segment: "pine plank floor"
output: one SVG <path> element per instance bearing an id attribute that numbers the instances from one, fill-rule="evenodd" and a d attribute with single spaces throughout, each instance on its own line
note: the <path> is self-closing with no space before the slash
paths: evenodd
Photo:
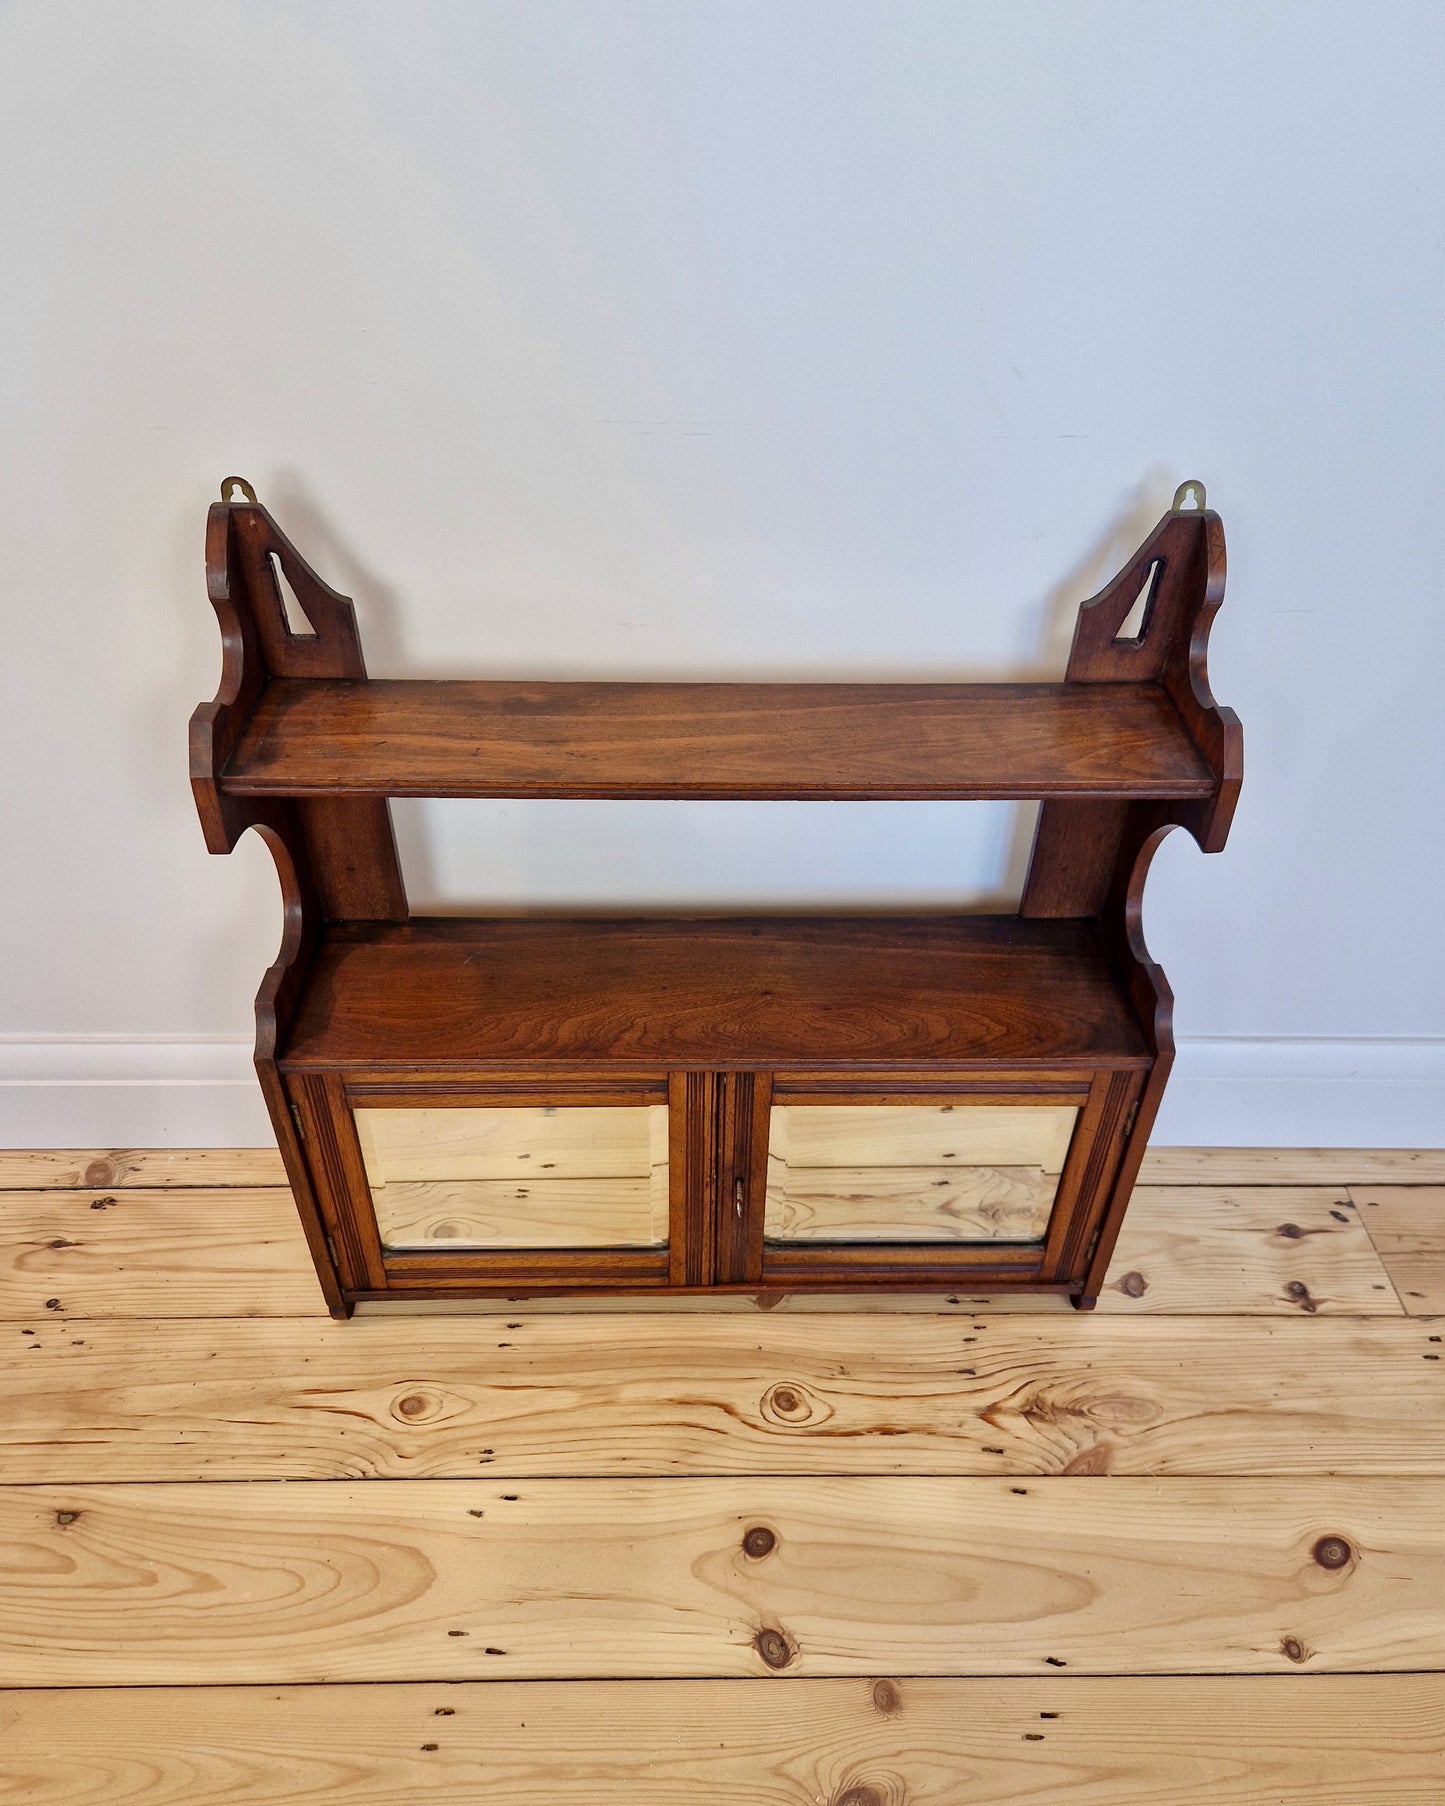
<path id="1" fill-rule="evenodd" d="M 1441 1694 L 1437 1675 L 1095 1679 L 1090 1677 L 568 1682 L 47 1690 L 0 1694 L 0 1740 L 10 1798 L 35 1806 L 242 1806 L 480 1806 L 492 1800 L 542 1806 L 895 1806 L 1427 1806 L 1441 1802 Z"/>
<path id="2" fill-rule="evenodd" d="M 1445 1315 L 1445 1186 L 1390 1185 L 1351 1187 L 1351 1195 L 1406 1312 L 1416 1316 Z"/>
<path id="3" fill-rule="evenodd" d="M 0 1803 L 33 1806 L 402 1806 L 622 1806 L 949 1806 L 1441 1805 L 1445 1776 L 1445 1151 L 1154 1150 L 1096 1314 L 1082 1318 L 1053 1302 L 942 1297 L 887 1310 L 817 1305 L 676 1314 L 508 1305 L 467 1313 L 325 1319 L 274 1154 L 253 1150 L 0 1152 Z"/>

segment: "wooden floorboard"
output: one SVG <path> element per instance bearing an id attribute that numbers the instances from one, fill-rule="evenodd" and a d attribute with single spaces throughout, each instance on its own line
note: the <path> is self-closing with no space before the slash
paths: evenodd
<path id="1" fill-rule="evenodd" d="M 1160 1147 L 1151 1146 L 1145 1153 L 1140 1179 L 1150 1184 L 1263 1185 L 1349 1185 L 1357 1183 L 1445 1183 L 1445 1149 L 1428 1149 Z"/>
<path id="2" fill-rule="evenodd" d="M 1360 1210 L 1361 1218 L 1407 1313 L 1416 1316 L 1445 1315 L 1445 1186 L 1352 1186 L 1350 1195 Z"/>
<path id="3" fill-rule="evenodd" d="M 1445 1184 L 1445 1149 L 1380 1149 L 1198 1148 L 1151 1146 L 1145 1153 L 1140 1182 L 1155 1185 L 1264 1185 Z M 0 1189 L 198 1186 L 283 1186 L 285 1171 L 275 1148 L 201 1149 L 0 1149 Z"/>
<path id="4" fill-rule="evenodd" d="M 9 1192 L 1 1205 L 10 1229 L 0 1246 L 0 1322 L 119 1317 L 135 1319 L 322 1316 L 323 1306 L 290 1193 L 283 1188 L 123 1188 Z M 1345 1187 L 1140 1187 L 1135 1194 L 1099 1305 L 1100 1312 L 1118 1314 L 1401 1315 L 1401 1304 Z M 1034 1294 L 994 1300 L 958 1294 L 789 1298 L 772 1310 L 972 1312 L 981 1309 L 1074 1315 L 1061 1298 Z M 729 1308 L 756 1318 L 756 1300 L 742 1295 Z M 636 1300 L 606 1300 L 606 1310 L 634 1311 Z M 558 1299 L 552 1310 L 576 1316 L 576 1300 Z M 481 1314 L 510 1314 L 516 1308 L 503 1299 Z"/>
<path id="5" fill-rule="evenodd" d="M 285 1186 L 286 1176 L 279 1152 L 273 1148 L 255 1148 L 35 1150 L 0 1149 L 0 1190 L 144 1188 L 218 1186 Z"/>
<path id="6" fill-rule="evenodd" d="M 277 1188 L 231 1189 L 120 1189 L 10 1192 L 0 1200 L 8 1231 L 0 1242 L 0 1321 L 72 1320 L 96 1317 L 147 1319 L 247 1316 L 324 1317 L 325 1308 L 289 1190 Z"/>
<path id="7" fill-rule="evenodd" d="M 1342 1187 L 1193 1187 L 1139 1187 L 1127 1215 L 1097 1308 L 1104 1313 L 1391 1316 L 1401 1314 L 1401 1305 L 1347 1190 Z"/>
<path id="8" fill-rule="evenodd" d="M 1151 1149 L 1097 1313 L 1079 1316 L 1056 1297 L 790 1298 L 763 1312 L 751 1296 L 677 1317 L 621 1298 L 584 1317 L 566 1300 L 499 1302 L 480 1315 L 408 1314 L 329 1322 L 273 1150 L 0 1152 L 0 1799 L 55 1806 L 697 1806 L 1445 1806 L 1445 1313 L 1445 1152 L 1411 1150 Z"/>
<path id="9" fill-rule="evenodd" d="M 1304 1480 L 878 1478 L 849 1477 L 284 1483 L 0 1488 L 0 1686 L 483 1679 L 971 1674 L 1398 1671 L 1445 1668 L 1445 1520 L 1437 1481 L 1312 1476 Z"/>
<path id="10" fill-rule="evenodd" d="M 1085 1474 L 1290 1476 L 1316 1473 L 1445 1475 L 1445 1370 L 1431 1324 L 1396 1320 L 1054 1317 L 918 1318 L 867 1315 L 664 1318 L 637 1313 L 584 1321 L 555 1316 L 296 1322 L 268 1320 L 39 1322 L 0 1327 L 0 1479 L 10 1483 L 577 1475 L 764 1474 Z"/>
<path id="11" fill-rule="evenodd" d="M 0 1692 L 0 1796 L 39 1806 L 421 1806 L 813 1806 L 1212 1806 L 1439 1806 L 1445 1758 L 1445 1676 L 1378 1676 L 945 1679 L 880 1675 L 841 1680 L 621 1682 Z"/>

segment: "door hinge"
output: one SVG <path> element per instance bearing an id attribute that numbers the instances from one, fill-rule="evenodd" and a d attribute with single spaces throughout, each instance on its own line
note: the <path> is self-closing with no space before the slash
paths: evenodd
<path id="1" fill-rule="evenodd" d="M 1130 1105 L 1125 1117 L 1122 1134 L 1126 1141 L 1132 1133 L 1137 1117 L 1141 1101 L 1137 1096 Z"/>
<path id="2" fill-rule="evenodd" d="M 304 1142 L 306 1138 L 305 1128 L 300 1106 L 292 1101 L 289 1107 L 298 1139 Z"/>
<path id="3" fill-rule="evenodd" d="M 744 1213 L 745 1189 L 743 1177 L 736 1177 L 734 1184 L 734 1204 L 736 1216 L 741 1220 Z"/>

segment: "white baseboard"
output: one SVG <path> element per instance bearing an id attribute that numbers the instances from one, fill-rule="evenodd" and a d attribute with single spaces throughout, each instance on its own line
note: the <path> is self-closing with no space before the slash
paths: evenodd
<path id="1" fill-rule="evenodd" d="M 33 1039 L 0 1038 L 0 1146 L 106 1148 L 274 1146 L 274 1138 L 252 1064 L 250 1039 L 126 1039 L 48 1037 Z"/>
<path id="2" fill-rule="evenodd" d="M 1196 1038 L 1182 1042 L 1153 1138 L 1156 1146 L 1445 1147 L 1445 1038 L 1373 1039 Z M 250 1040 L 54 1038 L 0 1039 L 0 1145 L 14 1147 L 239 1147 L 272 1145 L 272 1135 L 253 1072 Z"/>
<path id="3" fill-rule="evenodd" d="M 1152 1140 L 1160 1146 L 1445 1147 L 1445 1038 L 1293 1039 L 1260 1037 L 1181 1039 Z"/>

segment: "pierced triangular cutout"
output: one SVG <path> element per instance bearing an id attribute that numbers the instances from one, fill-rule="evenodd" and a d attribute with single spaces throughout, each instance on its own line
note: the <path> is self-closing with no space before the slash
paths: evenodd
<path id="1" fill-rule="evenodd" d="M 285 626 L 290 637 L 316 639 L 318 635 L 286 576 L 278 554 L 273 551 L 268 556 Z"/>
<path id="2" fill-rule="evenodd" d="M 1114 637 L 1114 643 L 1136 645 L 1145 637 L 1164 561 L 1156 558 L 1150 563 L 1143 585 Z"/>

